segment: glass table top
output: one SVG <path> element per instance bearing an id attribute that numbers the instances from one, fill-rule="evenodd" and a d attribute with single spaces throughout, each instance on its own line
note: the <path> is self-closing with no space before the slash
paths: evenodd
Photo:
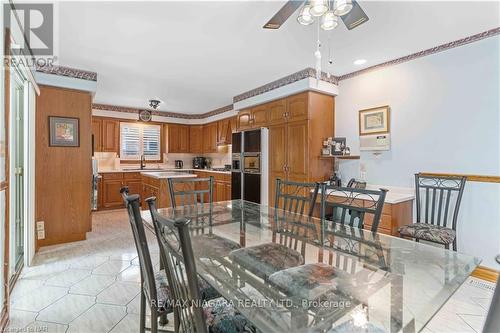
<path id="1" fill-rule="evenodd" d="M 192 240 L 198 274 L 214 287 L 259 329 L 264 332 L 377 332 L 420 331 L 471 273 L 480 262 L 477 258 L 430 245 L 327 222 L 322 227 L 319 219 L 294 214 L 242 200 L 234 200 L 202 205 L 159 209 L 159 213 L 168 218 L 186 217 L 191 220 Z M 150 221 L 149 212 L 143 212 L 146 221 Z"/>

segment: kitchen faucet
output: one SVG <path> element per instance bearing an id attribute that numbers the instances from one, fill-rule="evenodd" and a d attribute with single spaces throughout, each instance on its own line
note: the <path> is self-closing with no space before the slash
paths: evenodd
<path id="1" fill-rule="evenodd" d="M 141 155 L 140 169 L 143 170 L 146 166 L 145 159 L 145 155 Z"/>

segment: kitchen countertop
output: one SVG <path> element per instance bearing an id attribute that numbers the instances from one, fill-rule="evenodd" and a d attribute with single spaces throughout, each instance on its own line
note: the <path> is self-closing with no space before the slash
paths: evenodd
<path id="1" fill-rule="evenodd" d="M 160 172 L 152 171 L 147 171 L 145 172 L 141 172 L 141 175 L 158 179 L 179 178 L 193 178 L 197 177 L 197 175 L 189 173 L 176 172 L 158 171 Z"/>
<path id="2" fill-rule="evenodd" d="M 371 190 L 387 189 L 388 191 L 385 198 L 385 203 L 391 204 L 395 204 L 407 201 L 410 201 L 415 199 L 414 189 L 411 188 L 395 187 L 379 185 L 367 184 L 366 189 Z M 363 195 L 360 195 L 355 198 L 362 199 L 373 200 L 369 197 L 363 198 Z"/>
<path id="3" fill-rule="evenodd" d="M 166 172 L 180 172 L 178 173 L 187 172 L 192 172 L 196 171 L 205 172 L 216 173 L 227 174 L 231 174 L 231 171 L 218 171 L 207 169 L 191 169 L 185 168 L 181 169 L 171 168 L 147 168 L 143 170 L 137 169 L 125 168 L 115 169 L 111 169 L 105 168 L 107 169 L 101 169 L 97 172 L 100 173 L 112 173 L 135 172 L 141 172 L 139 173 L 148 172 L 159 172 L 157 173 Z"/>

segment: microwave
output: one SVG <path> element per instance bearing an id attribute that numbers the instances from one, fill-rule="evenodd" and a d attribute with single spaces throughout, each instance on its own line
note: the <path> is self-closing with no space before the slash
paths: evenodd
<path id="1" fill-rule="evenodd" d="M 260 153 L 245 153 L 244 156 L 243 168 L 245 173 L 249 173 L 260 174 L 261 170 L 260 159 Z"/>

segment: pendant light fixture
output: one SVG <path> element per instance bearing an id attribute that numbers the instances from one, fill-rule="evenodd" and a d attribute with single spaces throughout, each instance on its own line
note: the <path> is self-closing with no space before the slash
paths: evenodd
<path id="1" fill-rule="evenodd" d="M 310 12 L 313 16 L 320 16 L 324 14 L 328 9 L 328 0 L 311 0 L 310 3 L 311 7 Z"/>
<path id="2" fill-rule="evenodd" d="M 321 22 L 321 28 L 326 31 L 334 29 L 338 24 L 338 16 L 336 16 L 332 10 L 328 10 L 323 16 Z"/>
<path id="3" fill-rule="evenodd" d="M 342 16 L 348 14 L 351 10 L 353 7 L 352 0 L 335 0 L 334 5 L 334 14 L 338 16 Z"/>
<path id="4" fill-rule="evenodd" d="M 309 25 L 313 23 L 314 22 L 314 18 L 311 13 L 311 7 L 310 5 L 306 5 L 301 8 L 297 21 L 302 25 Z"/>

